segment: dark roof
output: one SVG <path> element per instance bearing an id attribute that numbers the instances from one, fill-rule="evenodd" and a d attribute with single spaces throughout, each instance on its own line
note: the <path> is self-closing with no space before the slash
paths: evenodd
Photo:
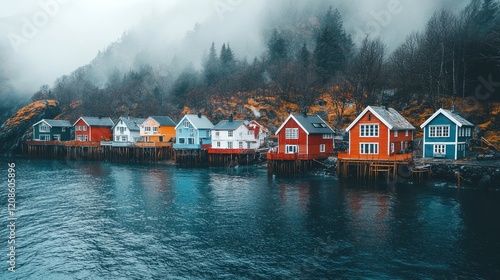
<path id="1" fill-rule="evenodd" d="M 42 119 L 42 120 L 34 124 L 33 126 L 35 126 L 42 122 L 48 123 L 47 124 L 51 127 L 72 127 L 71 123 L 69 121 L 65 120 L 60 120 L 46 119 Z"/>
<path id="2" fill-rule="evenodd" d="M 291 117 L 298 123 L 300 127 L 304 129 L 307 134 L 329 134 L 334 133 L 333 129 L 322 119 L 317 115 L 292 114 L 283 122 L 283 123 L 278 129 L 275 134 L 277 135 L 289 120 Z"/>
<path id="3" fill-rule="evenodd" d="M 166 116 L 151 116 L 149 117 L 153 119 L 161 126 L 176 126 L 176 124 L 170 117 Z"/>
<path id="4" fill-rule="evenodd" d="M 84 120 L 89 126 L 97 126 L 112 127 L 114 126 L 114 122 L 108 117 L 81 117 L 80 119 Z"/>
<path id="5" fill-rule="evenodd" d="M 123 121 L 127 128 L 131 131 L 138 131 L 140 130 L 139 125 L 143 123 L 146 120 L 142 118 L 134 118 L 124 117 L 120 117 L 119 119 L 113 127 L 113 128 L 121 121 Z"/>
<path id="6" fill-rule="evenodd" d="M 333 129 L 317 115 L 316 115 L 293 114 L 292 116 L 308 134 L 327 134 L 334 133 Z"/>
<path id="7" fill-rule="evenodd" d="M 240 120 L 234 120 L 230 122 L 229 120 L 223 120 L 213 127 L 214 130 L 235 130 L 240 126 L 243 124 L 245 124 L 246 121 Z"/>

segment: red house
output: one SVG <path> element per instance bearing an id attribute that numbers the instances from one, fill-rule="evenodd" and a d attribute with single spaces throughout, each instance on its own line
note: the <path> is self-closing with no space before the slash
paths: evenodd
<path id="1" fill-rule="evenodd" d="M 393 108 L 369 106 L 345 129 L 349 134 L 349 148 L 347 152 L 339 153 L 338 158 L 343 159 L 390 160 L 397 160 L 411 158 L 411 154 L 406 153 L 409 146 L 409 142 L 413 140 L 413 131 L 416 129 L 410 123 Z"/>
<path id="2" fill-rule="evenodd" d="M 75 141 L 108 141 L 113 139 L 112 127 L 115 126 L 113 122 L 110 118 L 98 117 L 80 117 L 73 125 L 75 132 Z"/>
<path id="3" fill-rule="evenodd" d="M 267 160 L 310 160 L 315 159 L 328 158 L 331 152 L 334 148 L 334 139 L 333 141 L 334 131 L 323 119 L 317 115 L 297 114 L 291 114 L 276 132 L 278 139 L 278 147 L 271 150 L 267 155 Z"/>

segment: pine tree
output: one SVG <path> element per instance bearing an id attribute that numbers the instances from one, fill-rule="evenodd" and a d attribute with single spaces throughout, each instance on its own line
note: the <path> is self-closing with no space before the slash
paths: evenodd
<path id="1" fill-rule="evenodd" d="M 287 43 L 282 34 L 278 33 L 278 32 L 275 28 L 272 33 L 271 37 L 268 42 L 268 46 L 269 56 L 271 63 L 279 62 L 285 60 L 288 56 L 288 47 Z"/>
<path id="2" fill-rule="evenodd" d="M 219 59 L 217 56 L 215 46 L 213 42 L 212 43 L 208 57 L 204 65 L 204 74 L 205 82 L 209 85 L 215 85 L 218 81 L 220 77 L 220 66 Z"/>
<path id="3" fill-rule="evenodd" d="M 334 10 L 330 7 L 327 13 L 321 22 L 320 29 L 316 42 L 316 47 L 314 51 L 314 55 L 318 77 L 319 77 L 320 83 L 324 84 L 333 78 L 337 72 L 344 69 L 353 47 L 352 41 L 349 35 L 347 35 L 343 27 L 343 24 L 339 10 Z"/>

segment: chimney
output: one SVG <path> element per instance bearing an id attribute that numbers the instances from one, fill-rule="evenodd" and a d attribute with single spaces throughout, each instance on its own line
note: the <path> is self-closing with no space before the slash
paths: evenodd
<path id="1" fill-rule="evenodd" d="M 198 113 L 198 118 L 201 118 L 202 114 L 200 113 Z"/>
<path id="2" fill-rule="evenodd" d="M 303 116 L 306 117 L 307 117 L 307 108 L 304 108 L 302 111 Z"/>
<path id="3" fill-rule="evenodd" d="M 386 110 L 390 109 L 388 107 L 388 103 L 384 103 L 384 106 L 383 106 L 385 110 Z"/>
<path id="4" fill-rule="evenodd" d="M 229 117 L 229 122 L 233 122 L 233 114 L 231 113 Z"/>

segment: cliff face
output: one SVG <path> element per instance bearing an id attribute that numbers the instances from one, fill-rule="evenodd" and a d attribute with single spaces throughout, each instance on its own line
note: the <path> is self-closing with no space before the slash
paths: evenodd
<path id="1" fill-rule="evenodd" d="M 28 140 L 32 133 L 32 125 L 43 119 L 54 119 L 60 112 L 60 110 L 58 102 L 54 100 L 43 100 L 34 102 L 20 109 L 11 117 L 5 121 L 0 128 L 0 154 L 9 155 L 20 152 L 22 141 Z"/>

